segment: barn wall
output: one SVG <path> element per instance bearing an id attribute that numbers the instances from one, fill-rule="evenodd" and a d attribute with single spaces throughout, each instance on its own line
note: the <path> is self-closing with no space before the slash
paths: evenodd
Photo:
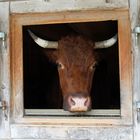
<path id="1" fill-rule="evenodd" d="M 92 127 L 84 126 L 83 127 L 79 126 L 58 126 L 54 125 L 56 126 L 47 126 L 49 127 L 41 126 L 33 126 L 35 127 L 27 126 L 12 126 L 12 137 L 14 137 L 24 139 L 44 139 L 44 138 L 48 140 L 87 140 L 131 140 L 133 139 L 132 132 L 132 127 L 110 127 L 105 126 L 99 127 L 101 126 L 95 127 L 96 126 Z"/>
<path id="2" fill-rule="evenodd" d="M 139 87 L 140 83 L 140 35 L 138 35 L 138 39 L 136 41 L 136 33 L 135 35 L 134 30 L 136 26 L 140 26 L 140 1 L 138 0 L 132 1 L 134 0 L 130 0 L 130 10 L 131 24 L 132 38 L 132 42 L 133 50 L 132 48 L 133 56 L 133 60 L 134 66 L 133 64 L 134 69 L 133 74 L 133 104 L 134 120 L 134 140 L 139 140 L 140 138 L 140 122 L 138 122 L 137 113 L 138 113 L 136 107 L 137 109 L 136 104 L 136 102 L 140 101 L 140 85 Z"/>
<path id="3" fill-rule="evenodd" d="M 7 33 L 7 41 L 5 43 L 6 46 L 4 47 L 1 46 L 1 41 L 0 44 L 0 100 L 5 100 L 7 105 L 8 106 L 9 106 L 10 94 L 10 80 L 9 75 L 10 77 L 9 70 L 10 72 L 9 57 L 9 25 L 9 3 L 7 2 L 3 3 L 0 3 L 0 31 Z M 4 112 L 3 113 L 0 109 L 0 139 L 3 138 L 8 138 L 10 137 L 9 122 L 9 113 L 10 115 L 9 109 L 11 108 L 7 107 L 7 110 Z"/>
<path id="4" fill-rule="evenodd" d="M 21 2 L 11 2 L 11 4 L 10 9 L 12 13 L 29 13 L 36 12 L 59 11 L 79 10 L 92 9 L 106 9 L 123 8 L 127 8 L 128 6 L 128 0 L 116 0 L 118 1 L 112 0 L 85 0 L 87 1 L 79 0 L 68 0 L 70 1 L 64 0 L 59 1 L 57 0 L 40 0 L 32 1 L 34 0 L 28 1 L 22 1 L 18 0 Z"/>
<path id="5" fill-rule="evenodd" d="M 13 121 L 8 119 L 9 120 L 4 120 L 4 116 L 0 123 L 0 139 L 10 139 L 23 140 L 25 139 L 30 140 L 36 139 L 41 140 L 41 139 L 56 140 L 67 140 L 65 139 L 74 140 L 87 140 L 85 139 L 92 140 L 133 140 L 133 126 L 107 126 L 109 125 L 101 126 L 78 126 L 80 125 L 72 126 L 64 126 L 60 125 L 56 126 L 47 125 L 27 124 L 16 124 L 11 125 L 11 130 L 9 130 L 9 125 Z M 98 8 L 106 8 L 110 9 L 121 8 L 128 8 L 128 0 L 96 0 L 98 1 L 90 0 L 85 1 L 81 0 L 68 0 L 70 1 L 64 0 L 59 1 L 57 0 L 41 0 L 19 1 L 1 2 L 5 0 L 0 0 L 0 22 L 2 21 L 2 24 L 0 23 L 0 29 L 6 32 L 9 38 L 9 5 L 10 3 L 10 13 L 22 13 L 43 12 L 62 11 L 80 10 Z M 10 103 L 9 100 L 11 92 L 10 91 L 10 83 L 9 72 L 10 68 L 9 59 L 9 39 L 7 41 L 7 49 L 1 50 L 0 52 L 4 51 L 4 53 L 0 54 L 0 67 L 5 73 L 1 78 L 0 93 L 4 98 L 7 101 L 8 107 Z M 134 0 L 130 0 L 131 8 L 132 10 L 131 14 L 132 24 L 132 30 L 136 24 L 137 12 L 137 4 L 135 5 L 131 2 Z M 140 69 L 137 67 L 135 72 L 135 86 L 134 90 L 135 94 L 134 99 L 134 103 L 139 98 L 138 94 L 139 88 L 139 81 L 140 81 L 137 77 L 136 73 L 139 73 Z M 138 140 L 140 137 L 138 133 L 140 132 L 140 127 L 137 123 L 136 116 L 136 110 L 135 112 L 135 140 Z M 135 59 L 135 67 L 138 63 L 140 67 L 139 60 L 140 60 L 139 55 L 140 57 L 140 49 L 135 49 L 134 54 L 136 55 Z M 8 110 L 8 117 L 11 114 Z M 135 40 L 133 34 L 133 41 Z M 3 88 L 3 84 L 4 82 L 4 90 Z M 135 111 L 135 106 L 134 109 Z M 11 137 L 10 135 L 11 132 Z"/>

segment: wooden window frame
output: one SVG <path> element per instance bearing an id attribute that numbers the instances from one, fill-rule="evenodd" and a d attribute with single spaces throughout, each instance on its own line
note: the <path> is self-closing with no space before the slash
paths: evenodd
<path id="1" fill-rule="evenodd" d="M 38 124 L 71 124 L 92 125 L 96 124 L 119 125 L 132 125 L 132 68 L 132 64 L 131 45 L 130 26 L 129 13 L 127 9 L 118 9 L 114 10 L 92 10 L 65 12 L 40 13 L 33 13 L 23 14 L 11 14 L 10 19 L 10 23 L 11 35 L 10 39 L 11 43 L 11 50 L 10 48 L 11 57 L 10 61 L 11 67 L 11 89 L 12 93 L 11 98 L 11 110 L 13 121 L 16 123 L 22 123 L 29 124 L 27 123 Z M 120 94 L 121 98 L 120 117 L 68 117 L 66 118 L 62 117 L 61 119 L 57 117 L 51 118 L 53 117 L 46 117 L 24 116 L 23 97 L 23 45 L 23 41 L 22 27 L 26 25 L 54 24 L 57 23 L 67 23 L 86 22 L 105 21 L 108 20 L 118 20 L 118 33 L 119 55 L 119 61 L 120 83 Z"/>

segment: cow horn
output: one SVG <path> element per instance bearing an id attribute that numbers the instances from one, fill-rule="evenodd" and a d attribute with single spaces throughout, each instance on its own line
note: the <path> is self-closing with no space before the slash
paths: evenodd
<path id="1" fill-rule="evenodd" d="M 32 32 L 29 30 L 28 31 L 29 33 L 32 38 L 40 47 L 44 48 L 57 49 L 58 47 L 58 42 L 56 41 L 49 41 L 42 39 L 38 37 Z"/>
<path id="2" fill-rule="evenodd" d="M 117 34 L 111 38 L 110 39 L 98 42 L 95 42 L 95 48 L 94 46 L 95 49 L 108 48 L 114 45 L 117 41 Z"/>

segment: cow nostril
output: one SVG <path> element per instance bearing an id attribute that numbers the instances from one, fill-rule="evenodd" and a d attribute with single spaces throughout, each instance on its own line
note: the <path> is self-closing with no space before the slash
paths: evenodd
<path id="1" fill-rule="evenodd" d="M 73 98 L 71 98 L 70 102 L 71 100 L 71 105 L 75 105 L 75 102 Z"/>
<path id="2" fill-rule="evenodd" d="M 85 106 L 89 106 L 90 104 L 90 99 L 91 98 L 87 97 L 84 104 Z"/>
<path id="3" fill-rule="evenodd" d="M 80 107 L 85 106 L 89 106 L 90 104 L 90 98 L 88 97 L 78 98 L 80 97 L 69 97 L 68 102 L 69 100 L 69 105 L 72 106 L 82 106 Z"/>
<path id="4" fill-rule="evenodd" d="M 72 98 L 74 97 L 69 97 L 68 100 L 69 104 L 73 106 L 76 104 L 74 99 Z"/>

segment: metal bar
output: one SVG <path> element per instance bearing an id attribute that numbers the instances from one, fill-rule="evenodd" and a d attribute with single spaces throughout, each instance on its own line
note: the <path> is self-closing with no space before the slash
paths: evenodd
<path id="1" fill-rule="evenodd" d="M 137 26 L 135 27 L 133 32 L 137 34 L 139 34 L 140 32 L 140 26 Z"/>
<path id="2" fill-rule="evenodd" d="M 6 102 L 4 101 L 0 101 L 0 109 L 5 110 L 6 110 Z"/>
<path id="3" fill-rule="evenodd" d="M 6 34 L 4 32 L 0 32 L 0 38 L 4 41 L 6 38 Z"/>
<path id="4" fill-rule="evenodd" d="M 0 101 L 0 109 L 2 110 L 3 114 L 5 120 L 7 120 L 8 116 L 7 115 L 7 110 L 6 101 Z"/>
<path id="5" fill-rule="evenodd" d="M 136 103 L 137 115 L 137 120 L 139 124 L 140 122 L 140 101 L 137 101 Z"/>
<path id="6" fill-rule="evenodd" d="M 5 49 L 6 47 L 5 42 L 6 38 L 6 34 L 4 32 L 0 32 L 0 39 L 2 40 L 2 44 L 1 47 Z"/>
<path id="7" fill-rule="evenodd" d="M 35 116 L 33 115 L 37 116 L 35 115 L 40 116 L 52 116 L 50 115 L 55 116 L 75 116 L 79 115 L 88 116 L 118 116 L 116 117 L 120 116 L 120 109 L 100 109 L 92 110 L 88 112 L 82 113 L 73 113 L 66 111 L 65 111 L 61 109 L 25 109 L 25 115 L 30 115 Z"/>

